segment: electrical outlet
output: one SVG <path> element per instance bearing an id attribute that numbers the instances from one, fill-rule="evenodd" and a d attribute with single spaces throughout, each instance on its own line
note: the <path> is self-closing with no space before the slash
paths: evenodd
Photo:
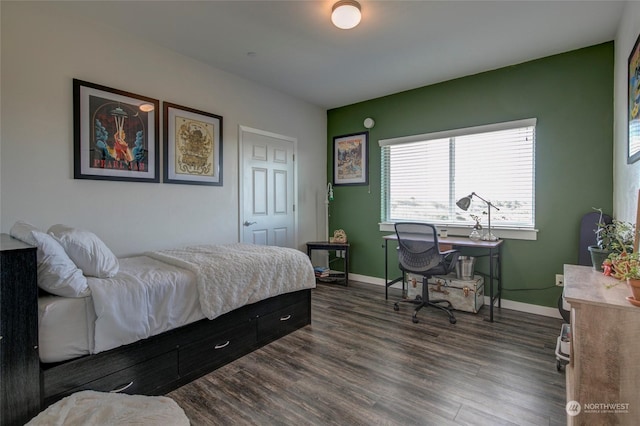
<path id="1" fill-rule="evenodd" d="M 563 286 L 564 284 L 564 275 L 562 274 L 556 274 L 555 277 L 555 282 L 556 286 Z"/>

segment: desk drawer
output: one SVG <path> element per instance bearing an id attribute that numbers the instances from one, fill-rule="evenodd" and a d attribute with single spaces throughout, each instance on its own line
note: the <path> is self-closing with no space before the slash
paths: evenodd
<path id="1" fill-rule="evenodd" d="M 266 343 L 289 333 L 310 323 L 310 310 L 308 301 L 304 301 L 285 307 L 274 312 L 257 318 L 258 326 L 258 341 L 261 343 Z"/>
<path id="2" fill-rule="evenodd" d="M 130 394 L 139 394 L 154 395 L 154 390 L 172 381 L 178 379 L 177 360 L 177 351 L 175 350 L 130 367 L 105 376 L 54 396 L 55 400 L 82 390 L 92 390 L 106 392 L 120 392 Z M 47 399 L 44 404 L 48 404 Z"/>
<path id="3" fill-rule="evenodd" d="M 255 323 L 247 321 L 235 327 L 227 329 L 226 331 L 204 338 L 197 342 L 179 348 L 179 375 L 183 377 L 202 370 L 211 370 L 234 360 L 252 350 L 256 342 Z"/>

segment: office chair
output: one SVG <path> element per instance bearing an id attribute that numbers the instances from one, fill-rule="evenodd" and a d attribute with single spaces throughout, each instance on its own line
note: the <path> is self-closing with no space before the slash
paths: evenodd
<path id="1" fill-rule="evenodd" d="M 394 310 L 399 311 L 399 303 L 410 303 L 418 305 L 413 313 L 412 322 L 418 323 L 417 314 L 422 307 L 432 306 L 447 312 L 450 324 L 456 324 L 456 319 L 452 312 L 452 306 L 450 302 L 442 299 L 434 300 L 429 299 L 428 279 L 435 275 L 445 275 L 451 272 L 455 267 L 459 254 L 458 250 L 450 250 L 440 253 L 435 225 L 422 223 L 396 223 L 395 227 L 398 243 L 398 251 L 399 267 L 404 274 L 409 273 L 422 275 L 422 296 L 418 296 L 414 299 L 407 299 L 399 301 L 394 304 Z M 442 302 L 448 306 L 441 306 Z"/>

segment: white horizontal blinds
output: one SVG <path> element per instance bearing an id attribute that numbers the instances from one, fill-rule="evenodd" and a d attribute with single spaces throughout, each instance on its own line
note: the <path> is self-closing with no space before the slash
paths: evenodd
<path id="1" fill-rule="evenodd" d="M 390 220 L 395 221 L 411 220 L 430 221 L 439 221 L 448 219 L 447 207 L 449 203 L 449 139 L 440 139 L 408 144 L 390 146 L 389 199 Z"/>
<path id="2" fill-rule="evenodd" d="M 382 202 L 383 221 L 397 221 L 416 220 L 436 223 L 463 224 L 472 224 L 471 214 L 479 215 L 486 226 L 486 203 L 475 197 L 468 212 L 463 211 L 455 205 L 457 199 L 475 192 L 482 197 L 493 202 L 500 210 L 492 209 L 492 225 L 534 228 L 534 190 L 535 120 L 521 120 L 516 122 L 442 132 L 429 135 L 419 135 L 380 141 L 382 149 Z"/>
<path id="3" fill-rule="evenodd" d="M 492 226 L 506 225 L 520 227 L 534 227 L 534 127 L 529 127 L 463 136 L 455 138 L 456 159 L 455 164 L 455 192 L 458 198 L 475 192 L 492 203 L 501 210 L 492 209 Z M 468 212 L 464 212 L 458 209 L 457 222 L 462 218 L 464 222 L 469 222 L 471 213 L 481 216 L 486 209 L 486 203 L 479 199 L 474 198 Z"/>

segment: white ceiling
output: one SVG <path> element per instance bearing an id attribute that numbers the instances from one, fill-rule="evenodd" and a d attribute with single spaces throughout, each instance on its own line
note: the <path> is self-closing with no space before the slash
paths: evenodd
<path id="1" fill-rule="evenodd" d="M 324 108 L 338 107 L 390 94 L 613 40 L 624 9 L 624 1 L 393 1 L 361 0 L 363 21 L 353 30 L 339 30 L 330 23 L 332 0 L 262 1 L 184 1 L 102 1 L 60 2 L 59 6 L 67 10 L 118 28 L 228 72 L 257 82 Z"/>

